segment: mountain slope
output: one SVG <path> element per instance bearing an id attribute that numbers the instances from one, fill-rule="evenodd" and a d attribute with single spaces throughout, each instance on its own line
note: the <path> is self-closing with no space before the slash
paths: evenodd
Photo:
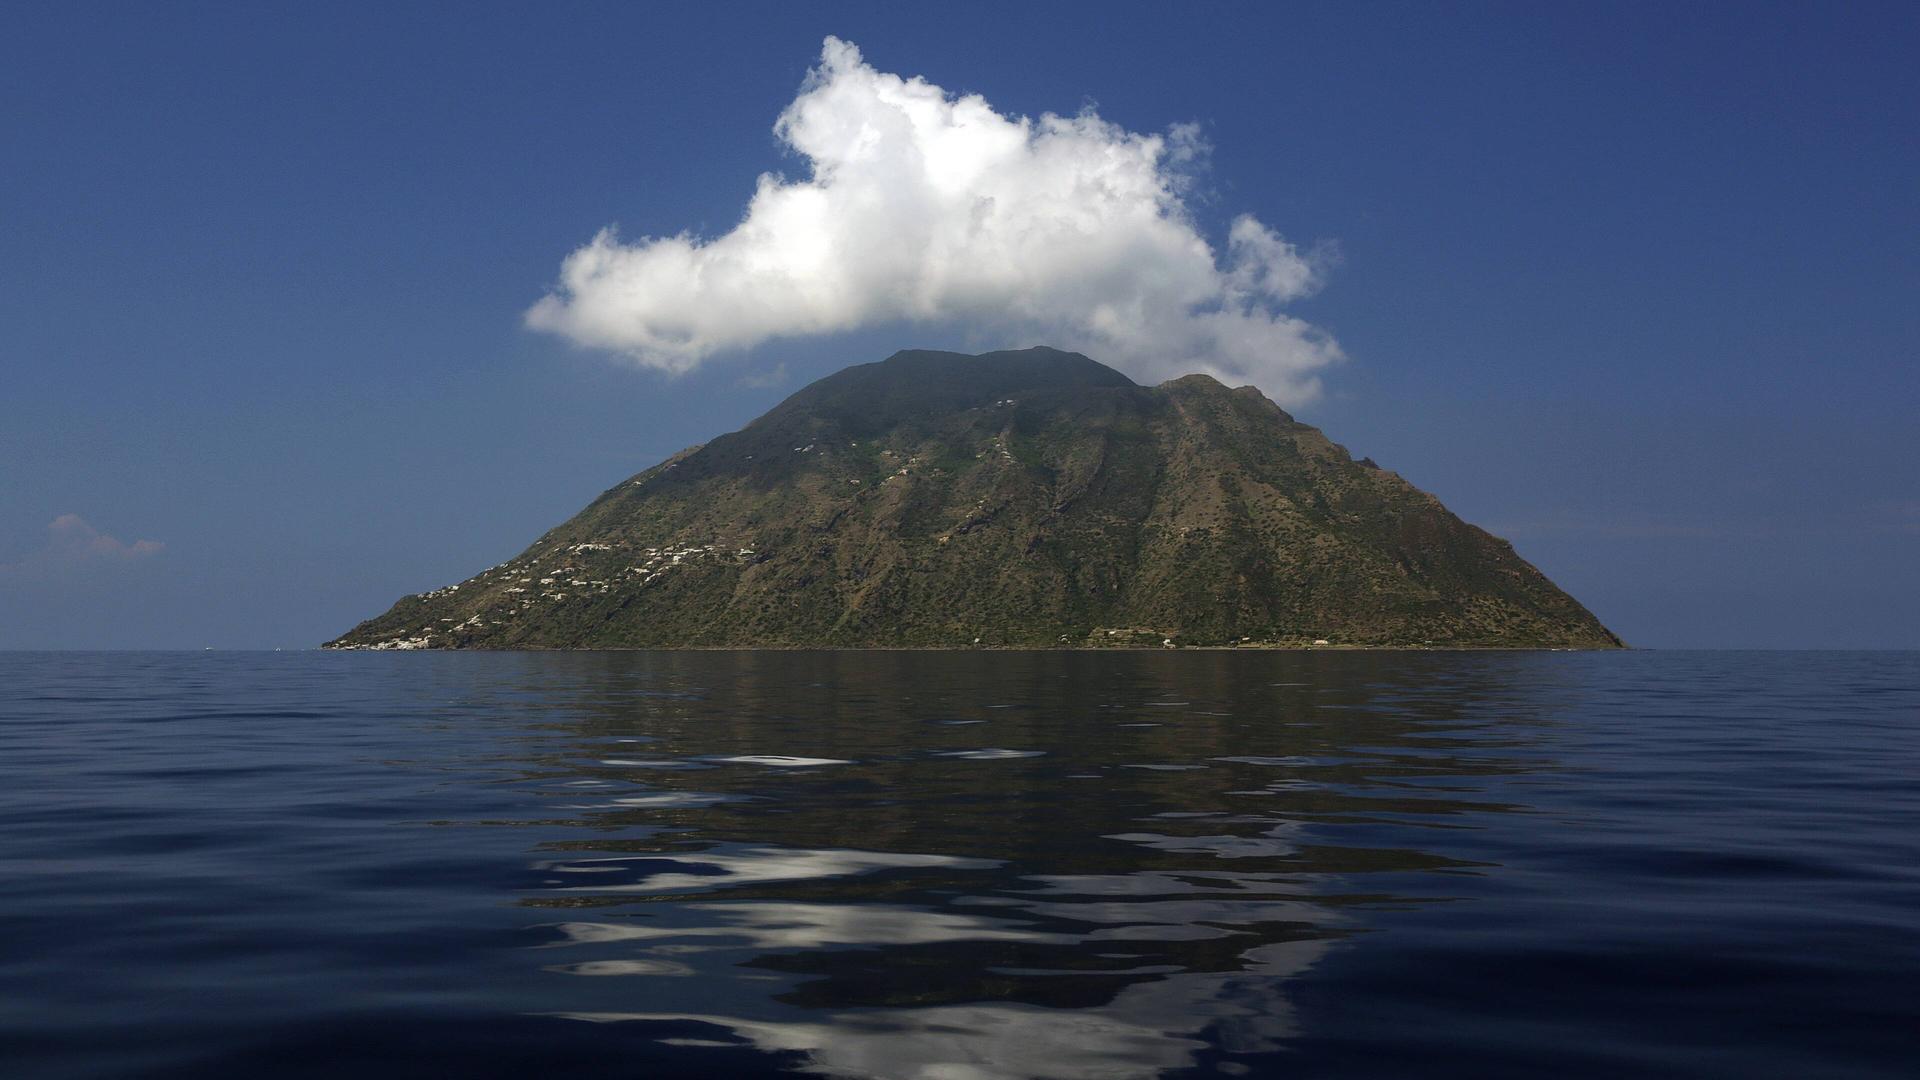
<path id="1" fill-rule="evenodd" d="M 616 486 L 512 560 L 458 584 L 402 601 L 328 645 L 335 647 L 589 648 L 704 646 L 877 646 L 1211 644 L 1222 643 L 1618 648 L 1619 640 L 1502 541 L 1464 522 L 1395 474 L 1360 461 L 1256 392 L 1197 375 L 1146 388 L 1079 354 L 1037 349 L 976 356 L 918 351 L 847 369 L 810 385 L 743 429 L 686 451 Z"/>

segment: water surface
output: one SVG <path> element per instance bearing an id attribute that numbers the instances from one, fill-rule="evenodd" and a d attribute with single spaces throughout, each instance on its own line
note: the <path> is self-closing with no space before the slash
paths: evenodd
<path id="1" fill-rule="evenodd" d="M 835 1075 L 963 1080 L 1185 1076 L 1909 1076 L 1920 1059 L 1920 653 L 729 653 L 595 654 L 0 654 L 0 1069 L 15 1077 Z"/>

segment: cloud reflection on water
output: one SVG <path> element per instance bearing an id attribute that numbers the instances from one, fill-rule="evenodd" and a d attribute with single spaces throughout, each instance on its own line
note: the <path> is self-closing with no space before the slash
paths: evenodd
<path id="1" fill-rule="evenodd" d="M 618 884 L 591 884 L 557 890 L 574 891 L 650 893 L 793 881 L 861 874 L 886 869 L 941 867 L 974 869 L 996 866 L 998 861 L 922 854 L 845 850 L 800 850 L 766 847 L 755 847 L 726 852 L 611 857 L 536 864 L 536 868 L 552 873 L 613 873 L 632 867 L 652 867 L 663 863 L 694 868 L 689 872 L 649 873 L 639 879 Z"/>
<path id="2" fill-rule="evenodd" d="M 1236 1054 L 1277 1051 L 1296 1030 L 1291 1008 L 1281 992 L 1282 980 L 1302 973 L 1327 951 L 1326 941 L 1302 940 L 1258 947 L 1243 954 L 1244 967 L 1233 973 L 1182 974 L 1134 984 L 1100 1007 L 1069 1009 L 994 1003 L 846 1011 L 809 1019 L 774 1019 L 682 1012 L 564 1013 L 567 1018 L 595 1022 L 694 1022 L 721 1027 L 766 1053 L 802 1053 L 807 1070 L 832 1076 L 902 1080 L 1028 1080 L 1039 1076 L 1082 1080 L 1144 1080 L 1194 1064 L 1199 1055 L 1217 1043 Z"/>
<path id="3" fill-rule="evenodd" d="M 583 821 L 598 832 L 560 845 L 577 856 L 540 863 L 552 875 L 529 905 L 593 910 L 596 917 L 543 925 L 544 946 L 580 957 L 544 970 L 570 976 L 544 1014 L 633 1027 L 656 1041 L 692 1048 L 721 1038 L 824 1075 L 912 1080 L 1140 1080 L 1203 1063 L 1238 1069 L 1231 1055 L 1278 1052 L 1296 1030 L 1286 986 L 1363 924 L 1352 907 L 1324 902 L 1355 863 L 1309 845 L 1306 832 L 1322 820 L 1504 809 L 1404 787 L 1405 780 L 1469 770 L 1512 769 L 1493 741 L 1453 746 L 1443 737 L 1476 699 L 1456 686 L 1428 711 L 1370 712 L 1362 707 L 1377 694 L 1425 692 L 1417 685 L 1350 679 L 1322 694 L 1311 680 L 1275 683 L 1275 672 L 1320 659 L 1218 656 L 1170 660 L 992 657 L 976 671 L 952 657 L 867 654 L 635 657 L 637 682 L 664 681 L 645 664 L 700 668 L 704 699 L 605 697 L 589 714 L 573 765 L 615 783 L 636 783 L 592 753 L 607 737 L 654 737 L 646 790 L 615 796 Z M 1370 851 L 1359 865 L 1432 868 L 1446 859 Z M 1171 722 L 1143 727 L 1112 722 L 1151 710 Z M 1331 732 L 1322 710 L 1348 704 Z"/>
<path id="4" fill-rule="evenodd" d="M 760 949 L 815 948 L 832 945 L 898 945 L 967 940 L 996 940 L 1067 943 L 1079 940 L 1073 935 L 1035 931 L 1007 921 L 953 913 L 877 905 L 782 903 L 687 904 L 681 911 L 714 921 L 710 925 L 660 926 L 590 922 L 565 922 L 557 927 L 570 944 L 602 944 L 631 941 L 651 941 L 693 937 L 718 937 L 736 940 Z"/>

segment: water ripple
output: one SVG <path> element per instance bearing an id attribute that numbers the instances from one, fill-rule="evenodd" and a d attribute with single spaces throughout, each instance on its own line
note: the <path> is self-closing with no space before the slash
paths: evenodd
<path id="1" fill-rule="evenodd" d="M 1165 1075 L 1905 1077 L 1920 1057 L 1920 784 L 1920 657 L 1913 654 L 992 653 L 235 654 L 0 656 L 0 1048 L 11 1076 L 679 1075 L 1131 1080 Z"/>

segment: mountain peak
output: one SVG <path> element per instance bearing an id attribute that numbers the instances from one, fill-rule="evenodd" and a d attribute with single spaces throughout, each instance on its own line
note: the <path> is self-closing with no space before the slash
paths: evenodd
<path id="1" fill-rule="evenodd" d="M 1196 372 L 1170 379 L 1158 385 L 1160 389 L 1205 392 L 1227 392 L 1228 388 L 1216 378 L 1209 374 Z"/>

